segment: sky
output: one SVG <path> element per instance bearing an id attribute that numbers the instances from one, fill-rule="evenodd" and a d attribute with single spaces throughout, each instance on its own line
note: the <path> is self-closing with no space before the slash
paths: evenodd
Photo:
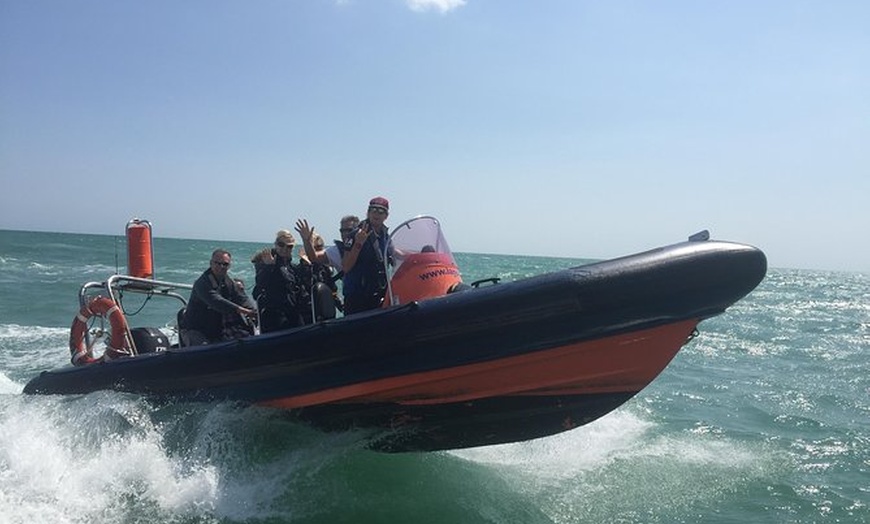
<path id="1" fill-rule="evenodd" d="M 305 216 L 326 238 L 335 237 L 342 214 L 364 215 L 369 199 L 380 194 L 391 201 L 390 225 L 422 213 L 437 216 L 454 251 L 607 259 L 677 242 L 706 228 L 713 238 L 752 244 L 764 250 L 772 267 L 870 272 L 870 1 L 844 1 L 550 0 L 538 3 L 518 0 L 0 0 L 0 229 L 122 234 L 129 218 L 149 219 L 159 237 L 272 242 L 276 231 Z"/>

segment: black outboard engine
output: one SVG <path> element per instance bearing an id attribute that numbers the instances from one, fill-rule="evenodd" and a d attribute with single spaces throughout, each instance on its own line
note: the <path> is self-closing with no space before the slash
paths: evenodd
<path id="1" fill-rule="evenodd" d="M 136 350 L 138 354 L 153 353 L 165 351 L 170 347 L 169 338 L 157 328 L 149 327 L 137 327 L 130 330 Z"/>

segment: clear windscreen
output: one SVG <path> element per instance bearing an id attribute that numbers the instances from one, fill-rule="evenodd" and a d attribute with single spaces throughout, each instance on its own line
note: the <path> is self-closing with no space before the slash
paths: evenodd
<path id="1" fill-rule="evenodd" d="M 394 251 L 395 271 L 399 268 L 406 257 L 420 253 L 437 253 L 448 256 L 451 263 L 455 263 L 451 251 L 437 219 L 430 216 L 420 216 L 407 221 L 394 228 L 391 234 L 391 243 Z"/>

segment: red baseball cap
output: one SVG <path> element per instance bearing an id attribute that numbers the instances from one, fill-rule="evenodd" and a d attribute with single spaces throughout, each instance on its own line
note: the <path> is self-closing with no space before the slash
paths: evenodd
<path id="1" fill-rule="evenodd" d="M 374 207 L 381 208 L 385 211 L 389 211 L 389 202 L 385 197 L 377 196 L 379 197 L 372 198 L 369 203 L 369 207 Z"/>

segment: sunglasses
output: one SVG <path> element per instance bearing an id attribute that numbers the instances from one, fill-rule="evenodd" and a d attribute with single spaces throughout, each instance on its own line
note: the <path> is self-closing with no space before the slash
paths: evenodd
<path id="1" fill-rule="evenodd" d="M 277 242 L 275 243 L 277 247 L 286 248 L 290 248 L 294 247 L 294 244 L 292 243 Z"/>
<path id="2" fill-rule="evenodd" d="M 230 265 L 230 263 L 229 262 L 225 262 L 212 260 L 212 263 L 221 267 L 229 267 Z"/>
<path id="3" fill-rule="evenodd" d="M 385 209 L 378 207 L 370 207 L 367 211 L 371 213 L 382 214 L 387 214 L 387 212 Z"/>
<path id="4" fill-rule="evenodd" d="M 348 233 L 353 232 L 354 228 L 340 228 L 339 231 L 341 233 Z"/>

